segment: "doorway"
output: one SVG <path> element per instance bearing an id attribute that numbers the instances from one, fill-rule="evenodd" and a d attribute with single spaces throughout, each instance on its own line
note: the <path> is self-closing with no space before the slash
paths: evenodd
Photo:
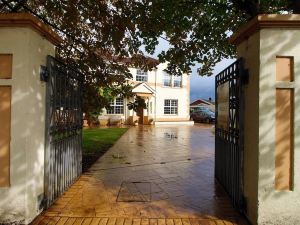
<path id="1" fill-rule="evenodd" d="M 137 110 L 137 116 L 139 117 L 138 122 L 140 124 L 144 124 L 144 108 L 142 107 L 138 107 Z"/>

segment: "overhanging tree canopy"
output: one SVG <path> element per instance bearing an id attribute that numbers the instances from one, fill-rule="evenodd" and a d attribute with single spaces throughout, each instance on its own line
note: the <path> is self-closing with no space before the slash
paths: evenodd
<path id="1" fill-rule="evenodd" d="M 93 104 L 100 103 L 99 87 L 126 87 L 126 79 L 131 77 L 128 68 L 129 63 L 147 70 L 153 68 L 156 64 L 146 58 L 140 49 L 144 45 L 148 54 L 152 54 L 160 38 L 167 40 L 170 46 L 168 50 L 160 53 L 158 57 L 161 62 L 169 61 L 168 71 L 173 74 L 189 73 L 195 63 L 202 64 L 199 73 L 203 75 L 211 75 L 213 66 L 223 58 L 234 56 L 235 52 L 233 47 L 228 42 L 228 37 L 239 27 L 248 20 L 259 13 L 300 13 L 300 4 L 298 0 L 177 0 L 49 0 L 21 0 L 17 1 L 7 0 L 0 0 L 0 12 L 6 12 L 29 11 L 55 28 L 61 35 L 64 40 L 58 51 L 60 58 L 76 67 L 86 76 L 87 98 L 96 98 Z M 133 57 L 129 62 L 123 63 L 126 57 Z"/>

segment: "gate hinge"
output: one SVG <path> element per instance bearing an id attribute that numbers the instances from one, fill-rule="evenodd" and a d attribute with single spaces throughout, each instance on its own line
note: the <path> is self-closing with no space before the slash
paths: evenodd
<path id="1" fill-rule="evenodd" d="M 48 82 L 49 74 L 47 67 L 42 65 L 40 68 L 40 81 L 47 82 Z"/>

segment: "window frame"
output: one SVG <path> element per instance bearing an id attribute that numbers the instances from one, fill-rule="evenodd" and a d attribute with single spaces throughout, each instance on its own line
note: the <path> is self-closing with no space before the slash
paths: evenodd
<path id="1" fill-rule="evenodd" d="M 123 115 L 124 113 L 124 99 L 119 97 L 117 97 L 113 99 L 110 103 L 110 108 L 105 110 L 108 115 Z M 120 102 L 122 103 L 121 105 L 119 100 L 118 102 L 119 99 L 123 100 Z M 118 103 L 120 104 L 117 104 Z"/>
<path id="2" fill-rule="evenodd" d="M 178 99 L 164 99 L 164 115 L 178 115 Z M 168 100 L 169 102 L 169 104 L 165 104 L 167 103 Z M 169 110 L 169 112 L 165 111 L 168 110 Z"/>
<path id="3" fill-rule="evenodd" d="M 148 71 L 143 70 L 141 69 L 137 69 L 136 72 L 136 81 L 143 82 L 148 82 Z"/>
<path id="4" fill-rule="evenodd" d="M 172 75 L 165 72 L 163 75 L 163 87 L 172 87 Z M 166 83 L 166 81 L 170 81 L 168 82 L 169 84 L 170 85 L 166 85 L 165 81 Z"/>
<path id="5" fill-rule="evenodd" d="M 182 76 L 173 76 L 173 80 L 172 84 L 173 82 L 173 87 L 177 88 L 181 88 L 182 86 Z M 179 86 L 175 85 L 175 82 L 179 82 Z M 180 79 L 181 80 L 178 79 L 179 77 Z"/>

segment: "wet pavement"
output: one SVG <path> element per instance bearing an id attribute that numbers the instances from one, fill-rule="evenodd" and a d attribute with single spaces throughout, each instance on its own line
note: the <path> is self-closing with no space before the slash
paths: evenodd
<path id="1" fill-rule="evenodd" d="M 109 151 L 94 164 L 87 173 L 83 174 L 74 185 L 33 223 L 38 224 L 66 224 L 99 224 L 104 223 L 108 225 L 143 224 L 151 224 L 151 218 L 153 224 L 179 225 L 208 224 L 246 224 L 244 220 L 232 207 L 229 199 L 224 191 L 214 180 L 214 137 L 211 125 L 197 125 L 193 126 L 140 126 L 130 128 Z"/>

